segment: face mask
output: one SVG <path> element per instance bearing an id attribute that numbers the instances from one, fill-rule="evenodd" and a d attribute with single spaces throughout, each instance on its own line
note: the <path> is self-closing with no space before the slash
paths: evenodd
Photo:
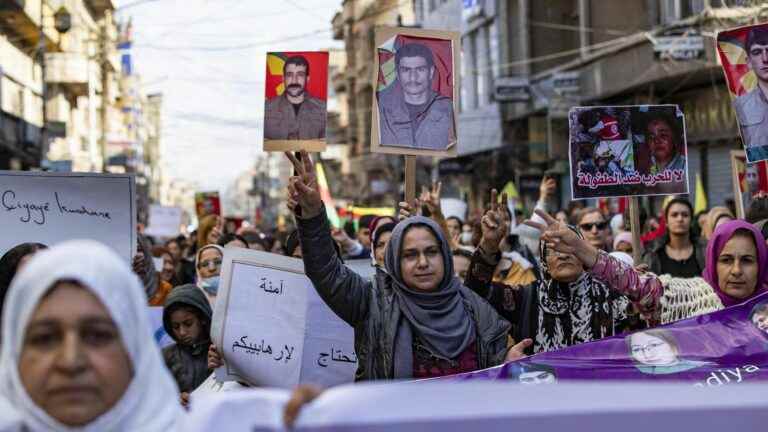
<path id="1" fill-rule="evenodd" d="M 220 276 L 215 276 L 207 278 L 202 278 L 200 282 L 200 286 L 204 291 L 210 295 L 217 295 L 218 290 L 219 286 Z"/>
<path id="2" fill-rule="evenodd" d="M 462 232 L 460 238 L 460 242 L 465 245 L 470 245 L 472 242 L 473 233 L 471 232 Z"/>

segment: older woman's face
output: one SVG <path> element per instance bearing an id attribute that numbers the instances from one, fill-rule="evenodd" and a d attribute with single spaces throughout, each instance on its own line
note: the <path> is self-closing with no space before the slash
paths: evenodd
<path id="1" fill-rule="evenodd" d="M 222 262 L 222 255 L 217 249 L 210 247 L 201 252 L 198 267 L 201 277 L 207 278 L 219 275 Z"/>
<path id="2" fill-rule="evenodd" d="M 392 235 L 391 230 L 380 234 L 374 247 L 374 257 L 378 266 L 383 267 L 385 258 L 386 248 Z"/>
<path id="3" fill-rule="evenodd" d="M 118 328 L 105 307 L 94 295 L 81 286 L 70 283 L 58 283 L 37 306 L 26 329 L 19 362 L 19 373 L 25 390 L 35 404 L 53 418 L 68 426 L 84 426 L 106 412 L 118 402 L 130 384 L 133 374 L 131 361 L 120 337 Z"/>
<path id="4" fill-rule="evenodd" d="M 445 266 L 441 249 L 437 239 L 429 228 L 415 227 L 408 230 L 404 237 L 400 259 L 401 271 L 404 282 L 409 288 L 420 291 L 433 291 L 437 289 L 444 276 Z"/>
<path id="5" fill-rule="evenodd" d="M 546 251 L 546 261 L 549 273 L 553 279 L 560 282 L 569 283 L 576 281 L 584 271 L 581 263 L 575 255 L 562 253 L 550 249 Z"/>
<path id="6" fill-rule="evenodd" d="M 717 259 L 716 266 L 719 286 L 722 291 L 728 295 L 738 299 L 745 299 L 754 293 L 756 287 L 759 268 L 758 263 L 756 246 L 752 236 L 737 234 L 730 238 L 726 243 Z"/>
<path id="7" fill-rule="evenodd" d="M 754 325 L 759 329 L 764 332 L 768 333 L 768 307 L 764 307 L 759 310 L 752 316 L 751 320 Z"/>
<path id="8" fill-rule="evenodd" d="M 671 365 L 677 362 L 677 353 L 676 349 L 663 339 L 643 332 L 631 334 L 630 347 L 632 357 L 639 363 L 652 366 L 658 366 Z"/>

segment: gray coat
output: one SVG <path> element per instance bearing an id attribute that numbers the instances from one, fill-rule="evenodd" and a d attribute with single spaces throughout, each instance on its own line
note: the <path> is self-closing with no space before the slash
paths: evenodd
<path id="1" fill-rule="evenodd" d="M 345 266 L 337 257 L 330 234 L 330 227 L 324 211 L 319 216 L 309 219 L 297 219 L 300 236 L 305 270 L 320 296 L 337 315 L 354 328 L 356 352 L 358 359 L 357 381 L 402 378 L 394 376 L 393 360 L 394 350 L 394 340 L 399 325 L 407 325 L 401 317 L 401 312 L 393 303 L 394 294 L 390 277 L 382 271 L 377 271 L 373 281 L 364 279 Z M 486 368 L 498 365 L 504 361 L 507 350 L 507 336 L 510 326 L 487 302 L 466 287 L 462 287 L 467 309 L 471 312 L 475 326 L 479 368 Z"/>
<path id="2" fill-rule="evenodd" d="M 304 101 L 301 105 L 297 115 L 292 105 L 287 99 L 284 92 L 282 95 L 267 101 L 265 108 L 264 139 L 271 140 L 307 140 L 324 139 L 326 131 L 326 103 L 322 100 L 311 97 L 307 94 Z"/>
<path id="3" fill-rule="evenodd" d="M 768 145 L 768 104 L 758 85 L 753 90 L 738 97 L 734 100 L 733 104 L 741 130 L 743 140 L 746 148 L 759 147 Z"/>
<path id="4" fill-rule="evenodd" d="M 406 147 L 417 149 L 434 150 L 447 150 L 451 144 L 455 144 L 456 136 L 453 113 L 453 103 L 451 99 L 430 90 L 427 106 L 421 120 L 415 128 L 404 100 L 403 90 L 399 82 L 395 82 L 386 89 L 378 93 L 380 145 Z"/>

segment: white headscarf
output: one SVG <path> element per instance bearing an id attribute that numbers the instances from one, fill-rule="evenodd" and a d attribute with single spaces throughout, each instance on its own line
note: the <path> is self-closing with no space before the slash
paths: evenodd
<path id="1" fill-rule="evenodd" d="M 154 340 L 147 310 L 147 299 L 137 277 L 117 254 L 106 246 L 96 242 L 79 240 L 62 243 L 48 250 L 37 253 L 17 274 L 9 290 L 2 317 L 2 345 L 0 353 L 0 397 L 6 398 L 15 409 L 19 411 L 27 428 L 32 431 L 45 430 L 74 431 L 165 431 L 171 429 L 183 412 L 178 402 L 178 391 Z M 57 281 L 72 280 L 79 282 L 102 302 L 116 324 L 134 370 L 132 381 L 120 400 L 108 411 L 83 428 L 69 428 L 56 421 L 33 402 L 21 382 L 18 365 L 26 328 L 33 313 L 42 298 Z"/>
<path id="2" fill-rule="evenodd" d="M 202 286 L 203 278 L 200 271 L 200 264 L 201 256 L 203 251 L 209 249 L 214 249 L 218 251 L 221 255 L 223 260 L 224 248 L 218 245 L 214 244 L 209 244 L 204 246 L 197 251 L 195 260 L 196 276 L 196 285 L 205 295 L 212 307 L 215 306 L 216 300 L 216 295 L 209 294 Z"/>

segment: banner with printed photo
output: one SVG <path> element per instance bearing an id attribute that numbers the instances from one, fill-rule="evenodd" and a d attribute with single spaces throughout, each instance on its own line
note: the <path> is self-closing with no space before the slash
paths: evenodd
<path id="1" fill-rule="evenodd" d="M 680 194 L 688 193 L 687 154 L 684 117 L 677 105 L 642 105 L 631 106 L 575 107 L 569 113 L 569 134 L 571 178 L 574 199 Z"/>
<path id="2" fill-rule="evenodd" d="M 768 159 L 768 95 L 768 46 L 768 23 L 730 29 L 717 34 L 717 50 L 731 97 L 746 154 L 747 160 L 752 163 Z"/>
<path id="3" fill-rule="evenodd" d="M 313 152 L 325 151 L 326 144 L 327 97 L 329 52 L 268 52 L 266 56 L 266 78 L 264 124 L 264 151 L 297 151 L 302 149 Z"/>
<path id="4" fill-rule="evenodd" d="M 518 361 L 485 370 L 437 379 L 444 380 L 487 379 L 516 381 L 525 384 L 551 384 L 557 382 L 575 380 L 600 380 L 685 381 L 699 387 L 716 387 L 768 380 L 768 292 L 741 304 L 719 311 L 683 320 L 667 325 L 570 347 L 561 350 L 537 354 Z"/>
<path id="5" fill-rule="evenodd" d="M 740 150 L 732 150 L 731 155 L 732 181 L 734 188 L 734 193 L 736 204 L 737 218 L 744 219 L 755 195 L 759 193 L 768 193 L 768 162 L 762 161 L 751 163 L 747 163 L 745 152 Z"/>

